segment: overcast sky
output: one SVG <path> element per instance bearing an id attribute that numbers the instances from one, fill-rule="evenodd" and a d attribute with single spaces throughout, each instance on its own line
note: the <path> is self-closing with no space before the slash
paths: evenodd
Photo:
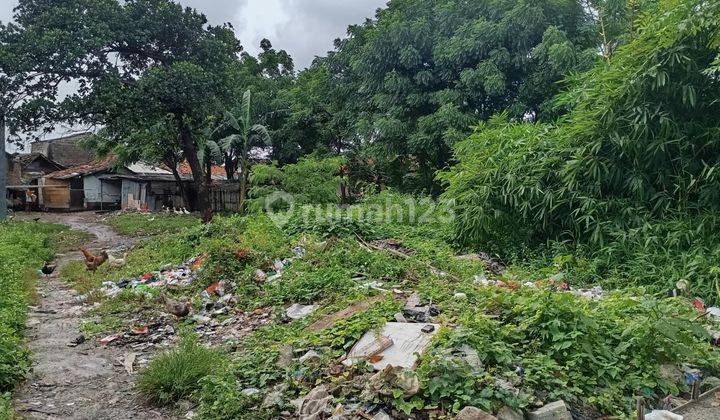
<path id="1" fill-rule="evenodd" d="M 237 35 L 246 51 L 254 55 L 258 53 L 260 41 L 264 38 L 270 39 L 274 48 L 287 50 L 292 56 L 297 70 L 303 69 L 311 64 L 315 56 L 324 55 L 333 48 L 334 39 L 345 36 L 347 25 L 361 23 L 368 17 L 374 17 L 376 9 L 385 5 L 388 0 L 175 0 L 184 5 L 195 8 L 206 15 L 210 24 L 232 23 Z M 0 0 L 0 21 L 7 22 L 12 18 L 12 9 L 18 4 L 17 0 Z M 45 136 L 47 138 L 68 134 L 71 130 L 66 127 L 56 127 L 54 132 Z M 15 146 L 8 145 L 8 150 L 15 151 Z"/>

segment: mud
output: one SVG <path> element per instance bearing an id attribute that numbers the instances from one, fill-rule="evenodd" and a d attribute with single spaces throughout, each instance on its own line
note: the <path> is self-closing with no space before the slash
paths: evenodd
<path id="1" fill-rule="evenodd" d="M 84 308 L 75 302 L 76 293 L 57 278 L 62 266 L 70 261 L 83 259 L 80 251 L 57 256 L 58 269 L 49 277 L 38 282 L 38 303 L 29 310 L 27 336 L 33 356 L 33 368 L 26 382 L 14 394 L 14 408 L 27 419 L 167 419 L 176 418 L 172 415 L 144 405 L 133 389 L 135 375 L 128 374 L 122 363 L 125 355 L 122 349 L 102 346 L 95 340 L 89 340 L 74 347 L 67 345 L 79 336 L 80 319 Z M 85 245 L 91 249 L 114 249 L 130 247 L 138 239 L 119 235 L 101 221 L 103 216 L 90 212 L 65 214 L 26 213 L 17 215 L 18 219 L 31 220 L 38 217 L 44 221 L 59 223 L 91 233 L 96 237 Z"/>

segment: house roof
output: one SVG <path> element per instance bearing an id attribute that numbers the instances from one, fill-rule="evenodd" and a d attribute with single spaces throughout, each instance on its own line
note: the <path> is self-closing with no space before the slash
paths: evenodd
<path id="1" fill-rule="evenodd" d="M 80 145 L 80 141 L 92 135 L 92 133 L 82 133 L 53 139 L 31 142 L 31 152 L 45 155 L 49 159 L 65 167 L 77 166 L 92 163 L 96 158 L 93 152 L 84 148 Z"/>
<path id="2" fill-rule="evenodd" d="M 47 174 L 46 177 L 56 179 L 70 179 L 79 176 L 88 175 L 100 172 L 106 171 L 116 164 L 118 158 L 114 156 L 110 156 L 101 160 L 97 160 L 87 164 L 73 166 L 66 169 Z"/>
<path id="3" fill-rule="evenodd" d="M 65 168 L 65 167 L 54 161 L 48 158 L 44 155 L 40 153 L 31 153 L 27 154 L 17 154 L 12 156 L 14 162 L 18 163 L 23 167 L 27 166 L 33 162 L 38 159 L 44 160 L 51 165 L 56 167 L 57 170 L 61 170 Z"/>
<path id="4" fill-rule="evenodd" d="M 225 170 L 222 166 L 214 165 L 211 168 L 211 176 L 213 180 L 227 180 L 227 176 Z M 183 176 L 188 176 L 192 177 L 192 172 L 189 163 L 186 161 L 182 161 L 178 166 L 178 172 Z"/>

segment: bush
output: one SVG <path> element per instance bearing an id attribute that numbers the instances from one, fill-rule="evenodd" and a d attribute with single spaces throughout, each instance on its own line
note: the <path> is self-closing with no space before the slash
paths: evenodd
<path id="1" fill-rule="evenodd" d="M 200 380 L 213 373 L 216 369 L 224 364 L 224 358 L 216 351 L 204 347 L 198 343 L 196 337 L 184 335 L 178 347 L 154 358 L 150 363 L 146 370 L 142 372 L 137 382 L 137 388 L 150 402 L 160 405 L 166 405 L 184 398 L 192 398 L 201 388 Z"/>
<path id="2" fill-rule="evenodd" d="M 276 164 L 268 165 L 256 165 L 253 169 L 250 181 L 249 197 L 251 198 L 251 206 L 256 209 L 263 209 L 267 207 L 264 199 L 278 192 L 290 194 L 295 204 L 313 204 L 340 203 L 340 198 L 339 194 L 341 182 L 339 174 L 341 168 L 345 162 L 345 158 L 337 157 L 321 159 L 312 156 L 301 159 L 297 164 L 291 164 L 278 168 Z M 287 203 L 279 201 L 273 203 L 273 210 L 287 208 Z"/>

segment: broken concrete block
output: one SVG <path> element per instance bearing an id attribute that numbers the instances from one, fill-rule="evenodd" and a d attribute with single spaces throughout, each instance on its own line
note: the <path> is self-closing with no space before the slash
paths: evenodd
<path id="1" fill-rule="evenodd" d="M 309 392 L 300 402 L 298 417 L 301 420 L 319 420 L 325 417 L 324 413 L 328 405 L 332 399 L 332 397 L 327 391 L 326 385 L 320 385 Z"/>
<path id="2" fill-rule="evenodd" d="M 496 417 L 476 407 L 472 406 L 466 406 L 459 412 L 455 419 L 456 420 L 497 420 Z"/>
<path id="3" fill-rule="evenodd" d="M 572 420 L 572 416 L 564 402 L 565 401 L 559 400 L 548 404 L 528 414 L 528 420 Z"/>
<path id="4" fill-rule="evenodd" d="M 302 305 L 296 303 L 287 308 L 286 312 L 288 317 L 292 319 L 300 319 L 305 317 L 309 315 L 317 309 L 317 305 Z"/>
<path id="5" fill-rule="evenodd" d="M 431 339 L 438 331 L 440 325 L 434 324 L 402 323 L 388 322 L 379 333 L 375 331 L 368 331 L 355 345 L 347 355 L 347 359 L 343 363 L 348 367 L 356 361 L 367 357 L 367 349 L 382 337 L 393 344 L 376 354 L 383 355 L 382 359 L 370 364 L 377 370 L 381 370 L 387 366 L 396 366 L 413 369 L 418 359 L 418 355 L 422 355 L 429 344 Z M 434 330 L 427 333 L 421 331 L 428 325 L 432 325 Z"/>
<path id="6" fill-rule="evenodd" d="M 499 420 L 524 420 L 524 416 L 522 412 L 507 406 L 504 406 L 498 413 L 496 417 Z"/>

